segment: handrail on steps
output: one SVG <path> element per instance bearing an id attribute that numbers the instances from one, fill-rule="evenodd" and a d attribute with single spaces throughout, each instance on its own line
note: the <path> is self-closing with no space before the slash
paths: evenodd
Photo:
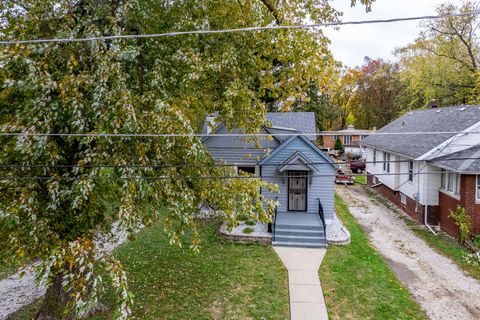
<path id="1" fill-rule="evenodd" d="M 323 225 L 323 229 L 325 235 L 326 233 L 326 226 L 324 213 L 320 198 L 318 198 L 318 213 L 321 219 Z"/>
<path id="2" fill-rule="evenodd" d="M 272 242 L 275 242 L 275 235 L 276 223 L 278 212 L 278 206 L 275 206 L 274 217 L 272 225 L 273 227 L 272 238 Z M 278 197 L 276 197 L 275 201 L 278 201 Z"/>

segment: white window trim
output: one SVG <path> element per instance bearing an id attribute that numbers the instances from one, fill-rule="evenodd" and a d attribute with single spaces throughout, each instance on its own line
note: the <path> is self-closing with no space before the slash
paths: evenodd
<path id="1" fill-rule="evenodd" d="M 441 181 L 441 187 L 443 183 L 444 188 L 440 187 L 439 190 L 440 191 L 445 194 L 450 196 L 458 200 L 460 200 L 461 194 L 461 174 L 450 170 L 443 170 L 444 174 L 442 175 L 442 179 L 445 179 L 445 181 Z M 451 176 L 452 178 L 452 191 L 448 190 L 449 188 L 449 180 Z M 458 194 L 455 193 L 456 189 L 458 189 Z M 458 184 L 457 182 L 458 179 Z"/>
<path id="2" fill-rule="evenodd" d="M 407 178 L 410 183 L 413 183 L 414 175 L 415 177 L 414 172 L 414 163 L 413 161 L 409 161 L 408 164 L 408 176 Z M 411 169 L 410 167 L 411 165 Z"/>
<path id="3" fill-rule="evenodd" d="M 476 183 L 475 187 L 476 195 L 475 200 L 476 198 L 476 203 L 479 204 L 480 202 L 480 174 L 477 174 L 476 177 Z"/>
<path id="4" fill-rule="evenodd" d="M 391 170 L 390 164 L 391 158 L 390 153 L 384 152 L 383 153 L 383 171 L 389 173 L 390 173 L 390 168 Z"/>
<path id="5" fill-rule="evenodd" d="M 439 189 L 440 192 L 446 195 L 459 201 L 460 201 L 460 196 L 458 195 L 453 194 L 455 193 L 448 192 L 448 191 L 443 189 Z"/>
<path id="6" fill-rule="evenodd" d="M 238 167 L 251 167 L 255 168 L 255 172 L 254 176 L 259 176 L 259 167 L 255 164 L 248 163 L 248 164 L 239 163 L 235 163 L 234 165 L 234 169 L 235 175 L 239 176 Z"/>

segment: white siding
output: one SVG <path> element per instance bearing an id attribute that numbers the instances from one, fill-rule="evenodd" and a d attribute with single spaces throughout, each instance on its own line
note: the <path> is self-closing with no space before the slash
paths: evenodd
<path id="1" fill-rule="evenodd" d="M 378 181 L 393 190 L 396 189 L 411 198 L 418 201 L 421 205 L 438 205 L 438 190 L 440 186 L 440 169 L 430 165 L 423 161 L 417 161 L 413 160 L 413 181 L 408 181 L 409 163 L 410 159 L 397 155 L 391 154 L 390 176 L 383 169 L 383 152 L 377 150 L 376 164 L 370 163 L 373 159 L 373 148 L 367 147 L 367 163 L 366 168 L 369 173 L 377 176 Z"/>

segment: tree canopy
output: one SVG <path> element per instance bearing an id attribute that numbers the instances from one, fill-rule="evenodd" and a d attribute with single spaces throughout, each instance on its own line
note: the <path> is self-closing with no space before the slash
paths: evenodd
<path id="1" fill-rule="evenodd" d="M 9 235 L 10 245 L 17 256 L 44 261 L 38 266 L 39 278 L 50 287 L 37 318 L 61 317 L 67 313 L 83 314 L 97 304 L 103 285 L 99 270 L 106 270 L 119 297 L 118 318 L 128 318 L 132 301 L 121 264 L 111 255 L 97 256 L 98 237 L 113 234 L 115 228 L 120 227 L 130 232 L 157 219 L 160 207 L 168 207 L 163 222 L 173 244 L 186 242 L 196 249 L 199 243 L 195 220 L 200 214 L 200 205 L 210 205 L 220 217 L 231 224 L 236 224 L 236 214 L 245 213 L 256 219 L 267 222 L 275 204 L 258 192 L 262 188 L 276 188 L 257 179 L 228 178 L 233 172 L 227 167 L 216 166 L 197 136 L 136 137 L 37 135 L 47 133 L 70 134 L 140 134 L 145 133 L 186 134 L 195 133 L 206 112 L 219 111 L 219 120 L 229 128 L 238 127 L 250 133 L 258 131 L 265 122 L 264 116 L 267 109 L 288 110 L 295 102 L 307 100 L 306 90 L 313 83 L 320 87 L 326 86 L 335 70 L 334 63 L 321 30 L 296 30 L 290 31 L 184 36 L 155 39 L 108 40 L 72 43 L 49 43 L 29 45 L 11 45 L 2 47 L 0 69 L 0 133 L 24 133 L 18 136 L 0 135 L 0 191 L 0 232 Z M 298 23 L 308 18 L 316 22 L 334 21 L 340 17 L 327 0 L 304 1 L 295 0 L 278 3 L 267 1 L 170 1 L 136 0 L 126 1 L 89 0 L 7 0 L 0 3 L 0 34 L 3 39 L 32 39 L 156 33 L 170 31 L 229 28 Z M 371 1 L 361 0 L 368 7 Z"/>

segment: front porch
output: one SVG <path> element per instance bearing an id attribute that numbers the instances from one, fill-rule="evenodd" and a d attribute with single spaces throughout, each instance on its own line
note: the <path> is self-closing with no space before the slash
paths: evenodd
<path id="1" fill-rule="evenodd" d="M 323 248 L 327 247 L 325 229 L 319 214 L 315 213 L 297 212 L 278 212 L 275 217 L 272 244 L 275 246 L 302 247 L 308 247 Z"/>

